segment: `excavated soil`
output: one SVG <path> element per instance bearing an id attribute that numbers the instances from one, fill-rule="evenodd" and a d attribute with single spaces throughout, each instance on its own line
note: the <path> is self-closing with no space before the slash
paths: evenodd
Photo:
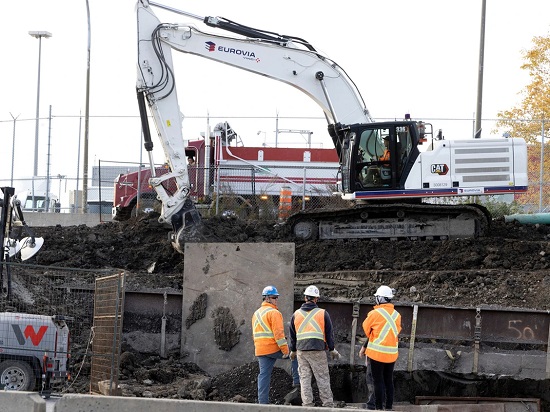
<path id="1" fill-rule="evenodd" d="M 323 298 L 328 299 L 371 297 L 379 283 L 385 283 L 397 290 L 396 301 L 467 307 L 487 306 L 520 307 L 544 310 L 550 310 L 550 225 L 527 225 L 494 221 L 489 236 L 483 238 L 440 241 L 373 241 L 357 240 L 296 242 L 295 270 L 297 279 L 314 280 L 319 284 Z M 93 227 L 81 226 L 36 228 L 36 236 L 44 237 L 44 246 L 33 259 L 37 265 L 87 269 L 122 269 L 131 274 L 128 279 L 131 288 L 177 287 L 174 276 L 183 273 L 184 256 L 174 250 L 169 240 L 169 229 L 159 224 L 154 213 L 125 222 L 109 222 Z M 194 241 L 211 242 L 295 242 L 284 227 L 271 222 L 211 218 L 204 221 L 201 235 L 195 237 Z"/>
<path id="2" fill-rule="evenodd" d="M 362 299 L 369 303 L 375 288 L 384 282 L 397 290 L 395 301 L 466 307 L 514 307 L 550 310 L 550 227 L 546 225 L 527 225 L 494 221 L 489 235 L 483 238 L 442 241 L 296 241 L 296 294 L 300 295 L 302 286 L 314 282 L 321 288 L 322 300 Z M 169 229 L 159 224 L 154 213 L 124 222 L 111 222 L 92 227 L 84 226 L 35 228 L 35 235 L 44 237 L 44 247 L 29 262 L 36 265 L 47 266 L 49 273 L 66 268 L 95 269 L 123 269 L 127 274 L 128 287 L 132 289 L 179 288 L 184 256 L 173 249 L 168 238 Z M 135 396 L 255 402 L 257 367 L 255 362 L 212 378 L 177 354 L 164 359 L 155 356 L 125 352 L 121 361 L 121 385 L 124 396 Z M 295 242 L 283 227 L 271 222 L 211 218 L 204 220 L 201 234 L 192 240 L 206 242 Z M 276 368 L 272 379 L 279 383 L 272 389 L 271 398 L 272 403 L 283 403 L 285 394 L 291 389 L 291 379 L 285 372 Z M 73 386 L 71 391 L 87 392 L 86 384 Z M 338 379 L 338 373 L 331 370 L 332 379 Z"/>

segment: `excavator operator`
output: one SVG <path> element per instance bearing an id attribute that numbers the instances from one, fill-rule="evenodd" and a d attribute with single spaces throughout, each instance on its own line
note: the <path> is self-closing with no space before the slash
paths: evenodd
<path id="1" fill-rule="evenodd" d="M 390 152 L 389 148 L 390 140 L 389 136 L 385 136 L 383 139 L 384 145 L 384 151 L 382 155 L 378 157 L 378 162 L 388 162 L 381 165 L 372 165 L 368 167 L 366 175 L 364 181 L 364 185 L 367 187 L 380 186 L 382 178 L 381 173 L 381 166 L 389 167 L 390 156 Z"/>
<path id="2" fill-rule="evenodd" d="M 385 136 L 383 139 L 384 145 L 385 148 L 383 153 L 382 156 L 379 157 L 379 161 L 385 161 L 389 162 L 390 160 L 389 140 L 389 136 Z"/>

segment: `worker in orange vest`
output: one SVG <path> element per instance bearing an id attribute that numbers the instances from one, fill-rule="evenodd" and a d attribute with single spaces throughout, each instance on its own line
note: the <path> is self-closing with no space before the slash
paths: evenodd
<path id="1" fill-rule="evenodd" d="M 269 393 L 271 376 L 276 359 L 289 359 L 289 349 L 284 331 L 283 318 L 282 314 L 278 309 L 277 303 L 279 296 L 278 290 L 273 286 L 268 286 L 263 289 L 262 294 L 263 301 L 260 308 L 256 310 L 252 318 L 252 329 L 255 348 L 255 354 L 259 363 L 258 386 L 258 403 L 263 404 L 269 404 Z M 298 372 L 298 365 L 296 360 L 292 360 L 291 371 L 293 382 L 293 386 L 298 388 L 300 384 Z"/>
<path id="2" fill-rule="evenodd" d="M 369 362 L 372 373 L 375 397 L 375 409 L 369 406 L 368 409 L 382 410 L 385 402 L 385 410 L 392 410 L 394 393 L 393 374 L 394 366 L 398 356 L 398 336 L 401 330 L 401 316 L 395 309 L 391 301 L 394 295 L 393 291 L 390 287 L 383 285 L 378 288 L 375 294 L 376 305 L 368 314 L 362 325 L 368 341 L 367 347 L 365 352 Z"/>
<path id="3" fill-rule="evenodd" d="M 334 403 L 330 383 L 330 379 L 326 349 L 333 361 L 340 359 L 340 355 L 335 348 L 334 338 L 331 319 L 327 311 L 318 307 L 317 302 L 320 296 L 319 290 L 316 286 L 312 285 L 306 288 L 304 292 L 304 302 L 298 310 L 296 310 L 290 321 L 290 359 L 297 358 L 301 387 L 302 406 L 314 407 L 314 400 L 312 388 L 312 377 L 315 376 L 321 401 L 323 407 L 333 407 Z"/>
<path id="4" fill-rule="evenodd" d="M 390 140 L 389 136 L 385 136 L 383 139 L 384 145 L 384 151 L 382 155 L 382 156 L 379 157 L 379 161 L 385 161 L 389 162 L 390 160 L 390 153 L 389 146 Z"/>

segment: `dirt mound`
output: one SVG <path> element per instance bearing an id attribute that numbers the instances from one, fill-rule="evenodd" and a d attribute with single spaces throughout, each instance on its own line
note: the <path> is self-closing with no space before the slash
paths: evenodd
<path id="1" fill-rule="evenodd" d="M 463 239 L 443 241 L 376 241 L 352 240 L 296 242 L 296 268 L 297 280 L 304 279 L 319 283 L 324 298 L 345 298 L 370 297 L 379 283 L 387 283 L 398 290 L 397 300 L 461 306 L 490 305 L 550 309 L 550 277 L 547 273 L 550 266 L 550 227 L 546 225 L 524 225 L 494 221 L 489 236 L 477 239 Z M 184 256 L 174 250 L 169 239 L 170 228 L 159 224 L 154 213 L 124 222 L 109 222 L 93 227 L 81 226 L 36 228 L 37 235 L 45 238 L 44 247 L 30 262 L 46 266 L 91 269 L 122 269 L 133 275 L 129 279 L 129 287 L 140 288 L 181 287 L 178 275 L 183 272 Z M 295 242 L 294 238 L 281 226 L 273 222 L 213 218 L 204 220 L 201 234 L 193 240 L 207 242 Z M 335 277 L 341 277 L 340 282 L 335 282 Z"/>

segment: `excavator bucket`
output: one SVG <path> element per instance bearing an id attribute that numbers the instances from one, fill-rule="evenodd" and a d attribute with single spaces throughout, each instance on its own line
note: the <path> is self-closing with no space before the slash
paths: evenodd
<path id="1" fill-rule="evenodd" d="M 178 252 L 183 254 L 184 246 L 186 241 L 195 240 L 200 233 L 202 227 L 202 223 L 200 214 L 195 207 L 193 201 L 188 198 L 180 211 L 172 217 L 173 232 L 171 234 L 171 241 L 172 245 Z"/>

